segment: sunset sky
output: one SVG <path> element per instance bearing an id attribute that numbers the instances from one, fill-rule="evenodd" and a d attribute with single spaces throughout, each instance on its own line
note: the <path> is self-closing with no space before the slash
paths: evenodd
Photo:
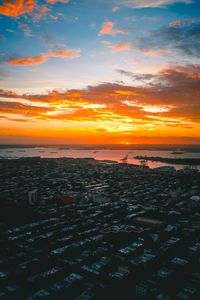
<path id="1" fill-rule="evenodd" d="M 200 0 L 194 0 L 36 0 L 0 0 L 0 143 L 22 143 L 95 144 L 106 143 L 114 144 L 157 143 L 200 144 Z"/>

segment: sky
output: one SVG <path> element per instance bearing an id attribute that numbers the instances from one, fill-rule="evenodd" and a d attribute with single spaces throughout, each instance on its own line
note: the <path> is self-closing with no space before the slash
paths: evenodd
<path id="1" fill-rule="evenodd" d="M 49 144 L 170 144 L 200 144 L 200 0 L 0 0 L 0 143 L 15 144 L 32 144 L 36 143 Z"/>

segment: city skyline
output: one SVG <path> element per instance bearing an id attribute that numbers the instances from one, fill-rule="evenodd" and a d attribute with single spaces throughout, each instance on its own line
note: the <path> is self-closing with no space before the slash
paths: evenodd
<path id="1" fill-rule="evenodd" d="M 35 143 L 114 144 L 154 143 L 200 144 L 200 66 L 199 62 L 200 38 L 200 3 L 196 0 L 101 0 L 92 1 L 88 0 L 17 0 L 13 1 L 0 1 L 0 20 L 1 24 L 0 37 L 1 58 L 0 69 L 0 143 Z"/>

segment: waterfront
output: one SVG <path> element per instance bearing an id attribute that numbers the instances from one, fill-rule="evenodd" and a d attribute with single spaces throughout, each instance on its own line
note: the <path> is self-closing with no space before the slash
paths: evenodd
<path id="1" fill-rule="evenodd" d="M 133 157 L 140 156 L 147 156 L 169 158 L 200 158 L 200 152 L 184 152 L 181 154 L 177 154 L 170 150 L 148 150 L 114 149 L 102 149 L 98 150 L 94 149 L 79 149 L 67 147 L 53 146 L 47 146 L 39 147 L 41 146 L 25 147 L 16 147 L 0 148 L 0 158 L 11 158 L 32 157 L 39 156 L 42 158 L 58 158 L 62 157 L 79 158 L 91 157 L 97 160 L 112 160 L 120 163 L 122 158 L 127 157 L 127 162 L 131 164 L 140 164 L 140 160 Z M 149 161 L 148 160 L 147 165 L 151 168 L 153 168 L 172 165 L 163 162 Z M 174 164 L 173 165 L 177 170 L 182 169 L 186 165 Z"/>

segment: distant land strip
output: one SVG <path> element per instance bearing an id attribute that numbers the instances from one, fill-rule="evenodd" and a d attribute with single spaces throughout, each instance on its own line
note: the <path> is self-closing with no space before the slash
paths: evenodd
<path id="1" fill-rule="evenodd" d="M 128 150 L 130 151 L 139 150 L 164 151 L 180 151 L 190 153 L 200 153 L 200 145 L 187 145 L 181 144 L 183 145 L 167 144 L 114 144 L 1 144 L 0 142 L 0 149 L 17 148 L 15 149 L 22 148 L 36 148 L 40 147 L 47 148 L 56 148 L 60 150 L 70 150 L 68 149 L 75 150 Z M 63 148 L 61 149 L 58 148 Z"/>
<path id="2" fill-rule="evenodd" d="M 143 156 L 136 156 L 133 158 L 140 160 L 144 160 L 158 162 L 168 163 L 173 164 L 190 165 L 200 165 L 200 158 L 169 158 L 161 157 Z"/>

